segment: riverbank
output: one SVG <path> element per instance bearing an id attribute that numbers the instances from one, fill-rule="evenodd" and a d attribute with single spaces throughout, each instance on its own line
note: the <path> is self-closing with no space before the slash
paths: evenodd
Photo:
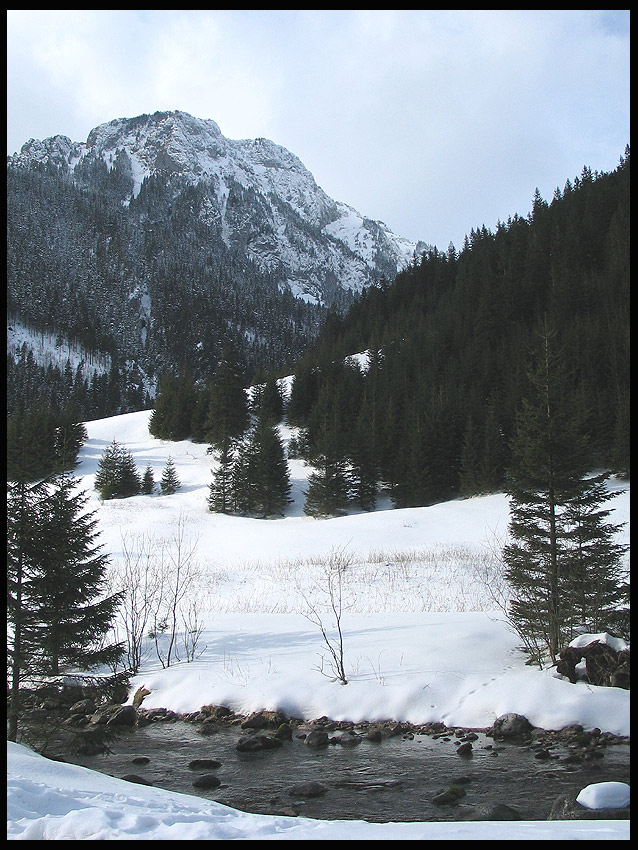
<path id="1" fill-rule="evenodd" d="M 88 716 L 80 712 L 92 708 L 88 698 L 68 708 L 61 725 L 76 730 L 79 752 L 57 751 L 57 758 L 135 783 L 198 796 L 250 813 L 341 820 L 450 822 L 468 820 L 544 820 L 572 813 L 575 797 L 591 782 L 629 782 L 629 739 L 596 729 L 586 730 L 577 724 L 559 731 L 538 730 L 520 715 L 507 715 L 486 729 L 450 728 L 441 723 L 415 724 L 394 721 L 353 723 L 321 717 L 308 722 L 279 712 L 258 711 L 248 716 L 234 714 L 227 706 L 204 706 L 200 711 L 182 715 L 168 709 L 112 705 Z M 111 733 L 108 756 L 100 752 L 101 731 Z M 611 816 L 628 817 L 628 810 Z"/>

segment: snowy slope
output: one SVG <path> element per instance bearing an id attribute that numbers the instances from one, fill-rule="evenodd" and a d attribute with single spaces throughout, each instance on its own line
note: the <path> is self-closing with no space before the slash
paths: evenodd
<path id="1" fill-rule="evenodd" d="M 557 730 L 574 723 L 626 736 L 630 735 L 630 691 L 570 683 L 552 671 L 530 668 L 492 593 L 499 585 L 492 549 L 503 539 L 508 519 L 508 500 L 501 494 L 397 511 L 382 504 L 378 510 L 323 521 L 303 515 L 303 497 L 309 470 L 301 461 L 290 462 L 294 501 L 285 518 L 269 520 L 211 514 L 205 504 L 215 462 L 200 443 L 159 441 L 148 434 L 148 411 L 87 423 L 88 436 L 76 474 L 98 519 L 101 543 L 111 557 L 111 574 L 115 578 L 126 556 L 141 540 L 169 543 L 182 523 L 188 544 L 196 545 L 198 574 L 191 591 L 204 626 L 196 659 L 161 667 L 149 638 L 142 666 L 132 685 L 150 690 L 143 706 L 189 711 L 206 704 L 225 704 L 241 714 L 268 708 L 308 719 L 323 716 L 356 721 L 394 718 L 419 723 L 441 720 L 450 726 L 487 727 L 500 715 L 513 711 L 524 715 L 535 725 Z M 128 783 L 78 767 L 47 761 L 16 744 L 8 744 L 8 839 L 13 840 L 362 840 L 629 840 L 629 820 L 372 824 L 362 821 L 327 821 L 247 814 L 211 801 Z M 326 560 L 336 553 L 349 558 L 343 619 L 348 685 L 332 681 L 318 669 L 325 647 L 318 629 L 305 616 L 304 598 L 310 594 L 321 607 Z M 170 455 L 182 484 L 177 493 L 101 502 L 92 485 L 103 450 L 114 438 L 131 452 L 140 470 L 151 464 L 157 481 Z M 618 781 L 583 788 L 580 803 L 589 808 L 624 807 L 629 800 L 629 787 Z M 610 489 L 622 493 L 610 501 L 612 523 L 626 522 L 619 539 L 629 543 L 629 487 L 612 479 Z M 329 635 L 332 624 L 324 608 Z"/>
<path id="2" fill-rule="evenodd" d="M 535 725 L 557 730 L 573 722 L 629 736 L 629 691 L 572 684 L 550 671 L 530 667 L 498 604 L 505 592 L 495 551 L 507 531 L 508 501 L 504 494 L 458 500 L 422 508 L 393 509 L 381 501 L 378 511 L 322 520 L 304 516 L 303 504 L 309 469 L 302 461 L 290 461 L 293 502 L 284 518 L 269 520 L 209 513 L 206 503 L 215 463 L 202 443 L 157 441 L 148 434 L 148 411 L 87 423 L 89 439 L 83 447 L 77 472 L 98 516 L 102 543 L 112 556 L 114 569 L 122 563 L 125 539 L 129 548 L 140 539 L 170 541 L 182 520 L 196 549 L 200 573 L 192 590 L 206 628 L 201 640 L 202 654 L 195 662 L 162 669 L 149 645 L 149 665 L 136 676 L 134 688 L 143 684 L 153 692 L 144 703 L 188 712 L 208 703 L 224 703 L 243 713 L 261 709 L 283 710 L 306 719 L 326 714 L 336 719 L 373 720 L 388 718 L 416 723 L 442 721 L 449 725 L 488 727 L 497 716 L 511 711 L 523 714 Z M 324 649 L 320 635 L 304 615 L 308 596 L 325 603 L 325 563 L 336 553 L 348 562 L 343 584 L 347 663 L 352 681 L 344 688 L 315 670 Z M 92 484 L 103 449 L 114 439 L 129 448 L 141 472 L 150 464 L 158 481 L 170 454 L 183 486 L 174 496 L 144 496 L 101 502 Z M 612 523 L 626 522 L 620 540 L 629 542 L 629 489 L 610 501 Z M 611 481 L 611 488 L 624 491 L 623 482 Z"/>

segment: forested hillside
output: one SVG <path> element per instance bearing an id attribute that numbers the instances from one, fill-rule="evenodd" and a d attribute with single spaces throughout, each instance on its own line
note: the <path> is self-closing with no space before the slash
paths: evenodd
<path id="1" fill-rule="evenodd" d="M 225 343 L 232 340 L 250 377 L 261 366 L 292 364 L 316 334 L 326 310 L 295 297 L 253 266 L 245 252 L 227 248 L 221 239 L 211 238 L 209 225 L 191 211 L 205 203 L 205 189 L 174 179 L 147 178 L 136 198 L 125 204 L 132 179 L 123 166 L 108 171 L 104 161 L 95 159 L 77 166 L 72 178 L 50 164 L 8 168 L 7 239 L 8 317 L 38 333 L 50 333 L 89 355 L 98 354 L 111 360 L 111 371 L 69 375 L 34 361 L 27 350 L 8 361 L 8 409 L 11 414 L 20 403 L 28 409 L 40 402 L 60 409 L 72 401 L 87 419 L 142 409 L 152 403 L 158 376 L 187 364 L 195 379 L 207 380 L 214 372 Z"/>
<path id="2" fill-rule="evenodd" d="M 323 471 L 323 481 L 349 473 L 354 495 L 365 509 L 373 506 L 379 485 L 388 485 L 397 506 L 418 505 L 497 489 L 503 485 L 516 414 L 528 385 L 527 369 L 544 333 L 550 335 L 568 376 L 562 392 L 586 418 L 591 467 L 602 466 L 629 475 L 629 213 L 630 160 L 628 147 L 615 172 L 601 175 L 586 168 L 548 203 L 536 192 L 531 213 L 526 219 L 515 216 L 491 232 L 484 227 L 470 233 L 459 253 L 451 245 L 446 254 L 433 249 L 401 274 L 392 283 L 367 290 L 344 318 L 330 315 L 317 341 L 297 364 L 288 415 L 289 422 L 303 427 L 301 452 Z M 347 356 L 369 351 L 369 366 L 363 370 Z"/>

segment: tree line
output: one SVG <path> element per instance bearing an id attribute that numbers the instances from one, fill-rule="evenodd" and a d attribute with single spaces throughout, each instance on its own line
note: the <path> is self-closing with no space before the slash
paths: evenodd
<path id="1" fill-rule="evenodd" d="M 355 473 L 354 496 L 362 507 L 373 507 L 380 488 L 388 491 L 397 507 L 413 506 L 498 490 L 505 487 L 517 414 L 527 387 L 527 367 L 539 333 L 546 323 L 555 332 L 564 361 L 571 366 L 570 384 L 564 388 L 572 404 L 584 410 L 583 427 L 588 435 L 590 468 L 606 467 L 621 475 L 629 476 L 629 150 L 614 173 L 599 175 L 586 169 L 548 204 L 537 191 L 529 218 L 512 217 L 492 234 L 485 227 L 471 232 L 459 253 L 451 245 L 445 254 L 433 248 L 391 282 L 369 289 L 343 317 L 332 311 L 318 337 L 296 364 L 287 420 L 304 430 L 299 444 L 307 459 L 320 458 L 333 474 L 335 493 L 343 489 L 343 468 Z M 358 351 L 368 353 L 364 370 L 347 358 Z"/>

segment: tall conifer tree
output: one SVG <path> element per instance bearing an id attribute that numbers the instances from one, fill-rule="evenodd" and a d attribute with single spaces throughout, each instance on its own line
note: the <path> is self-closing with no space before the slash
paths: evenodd
<path id="1" fill-rule="evenodd" d="M 519 412 L 512 447 L 513 464 L 508 481 L 508 491 L 511 497 L 510 518 L 510 541 L 503 550 L 507 579 L 514 591 L 509 614 L 531 657 L 540 664 L 547 655 L 554 662 L 563 645 L 572 638 L 575 618 L 586 621 L 595 612 L 586 601 L 585 587 L 605 584 L 605 600 L 596 616 L 599 623 L 620 598 L 616 591 L 620 582 L 620 551 L 610 543 L 611 530 L 604 527 L 602 514 L 596 510 L 602 493 L 594 489 L 586 474 L 591 461 L 584 429 L 584 417 L 574 402 L 573 383 L 557 348 L 554 334 L 544 328 L 540 338 L 540 348 L 534 368 L 530 370 L 530 390 Z"/>
<path id="2" fill-rule="evenodd" d="M 160 484 L 160 490 L 163 495 L 170 495 L 175 493 L 181 485 L 174 463 L 170 455 L 163 472 Z"/>
<path id="3" fill-rule="evenodd" d="M 111 626 L 120 598 L 116 595 L 107 595 L 105 585 L 106 557 L 97 544 L 97 519 L 85 510 L 87 496 L 74 492 L 77 482 L 62 475 L 53 485 L 11 483 L 8 492 L 8 585 L 7 604 L 9 627 L 8 657 L 11 682 L 9 720 L 9 739 L 17 740 L 21 710 L 20 693 L 26 684 L 35 685 L 66 672 L 88 671 L 105 664 L 112 665 L 118 661 L 123 651 L 121 646 L 102 642 Z"/>
<path id="4" fill-rule="evenodd" d="M 225 348 L 210 388 L 208 417 L 206 425 L 207 440 L 215 447 L 222 447 L 226 440 L 240 437 L 249 425 L 248 405 L 245 392 L 243 372 L 234 347 L 229 343 Z"/>
<path id="5" fill-rule="evenodd" d="M 39 650 L 36 668 L 40 666 L 44 674 L 58 675 L 62 670 L 88 670 L 117 661 L 122 653 L 122 648 L 114 644 L 102 646 L 100 639 L 108 633 L 120 601 L 119 595 L 106 595 L 106 570 L 109 558 L 97 543 L 98 534 L 96 513 L 86 513 L 87 495 L 75 492 L 78 482 L 67 476 L 60 476 L 42 506 L 44 520 L 41 559 L 34 585 L 38 605 L 36 637 Z M 33 658 L 29 670 L 34 671 Z"/>
<path id="6" fill-rule="evenodd" d="M 326 416 L 315 440 L 312 457 L 313 472 L 309 475 L 304 510 L 307 515 L 319 517 L 346 514 L 349 499 L 349 487 L 348 464 L 342 448 L 342 442 L 334 431 Z"/>
<path id="7" fill-rule="evenodd" d="M 219 450 L 218 467 L 213 473 L 213 479 L 210 486 L 207 502 L 210 511 L 221 513 L 234 513 L 233 468 L 234 461 L 233 450 L 233 443 L 227 439 Z"/>
<path id="8" fill-rule="evenodd" d="M 276 425 L 272 424 L 271 414 L 266 410 L 262 414 L 255 426 L 251 439 L 253 510 L 264 516 L 283 515 L 286 507 L 290 501 L 291 484 L 285 452 Z"/>

